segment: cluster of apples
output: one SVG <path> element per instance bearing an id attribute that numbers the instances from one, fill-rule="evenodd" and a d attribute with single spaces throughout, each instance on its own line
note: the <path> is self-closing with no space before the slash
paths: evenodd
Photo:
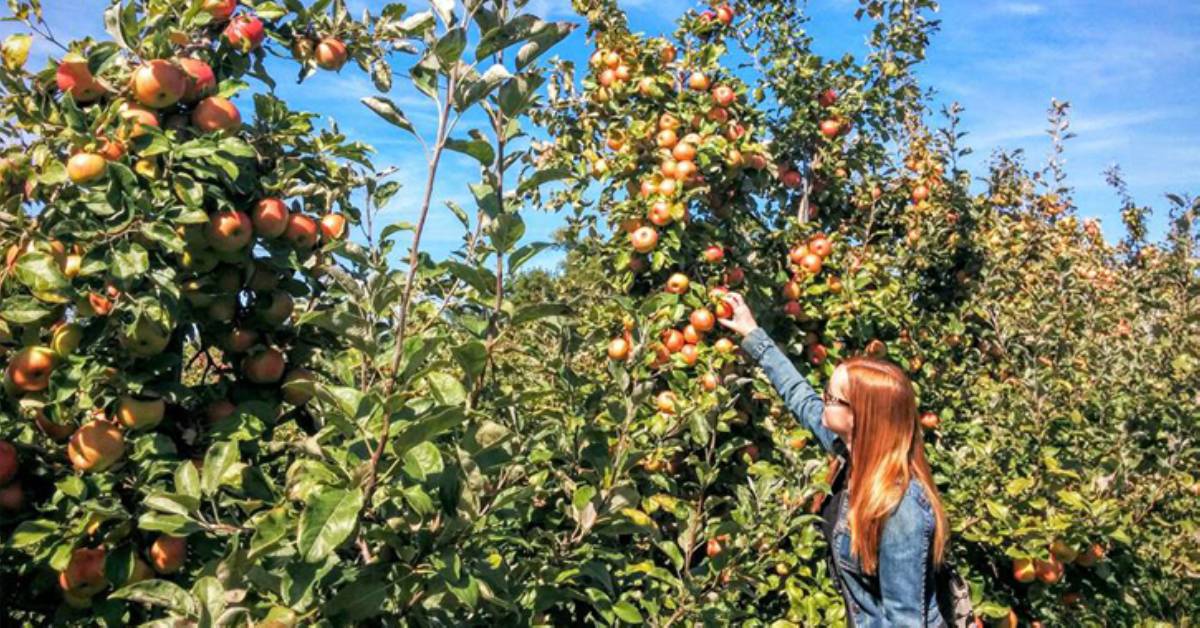
<path id="1" fill-rule="evenodd" d="M 678 355 L 682 364 L 689 367 L 697 364 L 706 334 L 714 329 L 717 318 L 730 318 L 733 313 L 732 305 L 726 300 L 729 291 L 723 287 L 717 287 L 708 292 L 712 308 L 702 307 L 694 309 L 689 315 L 687 324 L 681 329 L 670 328 L 663 331 L 659 340 L 651 346 L 654 353 L 652 366 L 657 368 L 668 364 L 674 355 Z M 633 346 L 630 334 L 633 325 L 627 322 L 624 335 L 610 341 L 607 354 L 612 361 L 623 361 L 629 358 Z M 691 282 L 684 273 L 674 273 L 667 281 L 665 292 L 682 296 L 690 290 Z M 735 352 L 737 347 L 728 337 L 721 337 L 712 342 L 712 349 L 718 353 L 727 355 Z M 707 391 L 715 390 L 720 382 L 716 374 L 708 372 L 700 375 L 700 383 Z M 666 414 L 674 413 L 673 397 L 660 395 L 657 405 L 659 410 Z"/>
<path id="2" fill-rule="evenodd" d="M 178 572 L 186 562 L 187 550 L 187 538 L 161 534 L 154 539 L 145 553 L 145 558 L 136 555 L 128 572 L 119 583 L 110 583 L 106 568 L 108 553 L 104 547 L 80 548 L 73 550 L 66 566 L 58 573 L 58 581 L 67 604 L 76 608 L 86 608 L 91 606 L 93 597 L 113 584 L 123 586 L 151 579 L 159 575 L 168 575 Z"/>
<path id="3" fill-rule="evenodd" d="M 103 179 L 107 172 L 107 163 L 121 159 L 129 149 L 129 141 L 147 132 L 147 128 L 166 128 L 181 130 L 190 125 L 202 133 L 229 132 L 242 126 L 241 115 L 236 105 L 226 98 L 216 95 L 217 77 L 208 61 L 194 56 L 146 60 L 131 72 L 126 89 L 118 89 L 108 81 L 93 74 L 87 58 L 71 52 L 58 65 L 55 76 L 58 90 L 72 97 L 77 104 L 84 105 L 100 102 L 109 96 L 124 97 L 118 109 L 120 123 L 113 134 L 103 129 L 97 133 L 96 141 L 70 157 L 66 163 L 68 176 L 73 182 L 83 185 Z M 250 13 L 231 17 L 237 5 L 236 0 L 208 0 L 203 6 L 215 21 L 229 21 L 223 31 L 223 39 L 232 47 L 244 51 L 258 48 L 266 37 L 262 21 Z M 151 172 L 155 169 L 152 160 L 139 160 L 134 167 L 140 172 Z"/>
<path id="4" fill-rule="evenodd" d="M 1012 565 L 1013 579 L 1021 583 L 1031 583 L 1037 580 L 1045 584 L 1055 584 L 1061 580 L 1065 571 L 1065 564 L 1072 563 L 1087 568 L 1093 567 L 1106 556 L 1105 546 L 1098 544 L 1092 544 L 1081 552 L 1060 540 L 1055 540 L 1050 546 L 1046 560 L 1039 559 L 1019 558 L 1013 560 Z"/>
<path id="5" fill-rule="evenodd" d="M 835 111 L 839 98 L 837 90 L 833 88 L 828 88 L 817 95 L 817 101 L 823 112 L 819 125 L 820 134 L 829 140 L 849 133 L 852 127 L 851 121 Z"/>
<path id="6" fill-rule="evenodd" d="M 716 123 L 728 145 L 723 156 L 724 164 L 734 171 L 748 165 L 757 170 L 764 170 L 769 162 L 761 147 L 749 147 L 744 153 L 736 143 L 747 135 L 747 130 L 736 118 L 735 111 L 739 96 L 732 86 L 720 83 L 713 85 L 710 76 L 702 71 L 691 71 L 680 83 L 680 90 L 706 96 L 699 102 L 703 112 L 686 121 L 671 111 L 661 111 L 646 138 L 631 138 L 624 127 L 610 129 L 606 139 L 607 149 L 622 154 L 637 152 L 651 156 L 658 166 L 639 183 L 631 184 L 629 193 L 644 200 L 647 205 L 646 215 L 623 220 L 621 227 L 628 235 L 630 245 L 639 254 L 651 253 L 657 246 L 660 234 L 658 230 L 676 222 L 685 223 L 688 219 L 687 207 L 680 199 L 681 191 L 706 184 L 706 180 L 697 163 L 698 153 L 714 143 L 715 136 L 700 129 L 705 120 Z M 620 52 L 601 48 L 592 55 L 591 64 L 599 86 L 592 95 L 602 94 L 601 102 L 607 101 L 609 92 L 621 94 L 623 88 L 633 80 L 636 71 L 644 75 L 636 80 L 636 94 L 656 104 L 664 95 L 659 86 L 662 70 L 674 65 L 677 55 L 676 47 L 668 42 L 663 42 L 654 60 L 645 68 L 634 70 Z M 591 163 L 592 174 L 598 177 L 608 173 L 611 167 L 606 158 L 596 157 Z M 631 264 L 640 268 L 645 266 L 644 260 L 635 256 Z M 732 18 L 732 10 L 725 7 L 717 12 Z"/>

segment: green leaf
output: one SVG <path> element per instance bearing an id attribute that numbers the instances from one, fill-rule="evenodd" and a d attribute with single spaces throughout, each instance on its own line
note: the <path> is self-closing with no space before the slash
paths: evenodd
<path id="1" fill-rule="evenodd" d="M 214 445 L 208 450 L 205 459 L 201 485 L 203 495 L 214 495 L 219 489 L 225 476 L 240 460 L 240 455 L 236 443 L 222 442 Z"/>
<path id="2" fill-rule="evenodd" d="M 446 148 L 453 151 L 465 154 L 474 158 L 478 161 L 485 167 L 492 165 L 495 159 L 495 153 L 490 143 L 484 139 L 461 140 L 459 139 L 448 139 L 445 144 Z"/>
<path id="3" fill-rule="evenodd" d="M 195 614 L 197 610 L 195 600 L 186 590 L 170 581 L 154 579 L 130 584 L 109 595 L 109 599 L 116 599 L 127 600 L 151 606 L 163 607 L 181 615 L 190 616 Z"/>
<path id="4" fill-rule="evenodd" d="M 561 22 L 547 23 L 543 22 L 532 29 L 530 41 L 520 48 L 517 55 L 516 69 L 522 70 L 572 32 L 577 25 L 567 22 Z"/>
<path id="5" fill-rule="evenodd" d="M 361 622 L 384 612 L 391 585 L 386 567 L 382 565 L 370 565 L 359 572 L 322 607 L 331 616 L 353 622 Z"/>
<path id="6" fill-rule="evenodd" d="M 153 493 L 145 498 L 144 505 L 149 508 L 162 512 L 186 516 L 199 509 L 200 503 L 198 498 L 192 496 L 166 493 Z"/>
<path id="7" fill-rule="evenodd" d="M 501 110 L 507 117 L 517 117 L 523 114 L 535 98 L 537 89 L 543 84 L 545 79 L 538 73 L 527 73 L 510 78 L 501 88 L 499 94 L 499 102 Z"/>
<path id="8" fill-rule="evenodd" d="M 174 514 L 164 514 L 156 512 L 145 512 L 138 520 L 138 528 L 145 531 L 154 531 L 161 532 L 175 536 L 186 536 L 203 530 L 199 523 L 185 516 Z"/>
<path id="9" fill-rule="evenodd" d="M 529 177 L 523 180 L 518 184 L 517 191 L 518 194 L 525 194 L 548 182 L 565 179 L 571 176 L 570 170 L 563 168 L 548 168 L 539 170 Z"/>
<path id="10" fill-rule="evenodd" d="M 404 454 L 404 471 L 419 481 L 423 481 L 429 476 L 439 473 L 445 468 L 441 455 L 436 446 L 429 442 L 425 442 L 417 445 Z"/>
<path id="11" fill-rule="evenodd" d="M 621 601 L 612 606 L 613 612 L 623 621 L 637 625 L 644 623 L 644 619 L 640 612 L 629 602 Z"/>
<path id="12" fill-rule="evenodd" d="M 225 589 L 217 578 L 210 576 L 206 576 L 197 580 L 192 588 L 192 593 L 202 609 L 202 620 L 199 625 L 215 626 L 217 618 L 219 618 L 226 607 L 225 596 Z"/>
<path id="13" fill-rule="evenodd" d="M 326 489 L 316 493 L 308 502 L 301 516 L 298 529 L 297 548 L 305 561 L 313 563 L 322 561 L 340 546 L 352 533 L 363 505 L 363 495 L 360 489 Z"/>
<path id="14" fill-rule="evenodd" d="M 415 133 L 415 130 L 412 124 L 390 99 L 381 96 L 377 97 L 364 97 L 360 101 L 378 115 L 390 123 L 404 130 Z"/>
<path id="15" fill-rule="evenodd" d="M 201 497 L 201 492 L 200 475 L 194 464 L 189 460 L 181 463 L 177 468 L 174 475 L 175 489 L 176 493 L 189 496 L 198 499 Z"/>
<path id="16" fill-rule="evenodd" d="M 65 295 L 65 291 L 69 289 L 70 283 L 62 272 L 57 260 L 52 255 L 38 251 L 32 251 L 20 256 L 14 269 L 18 281 L 30 289 L 40 300 L 55 303 L 63 303 L 69 300 Z"/>
<path id="17" fill-rule="evenodd" d="M 25 325 L 45 319 L 51 315 L 51 310 L 32 297 L 27 295 L 7 296 L 1 301 L 3 308 L 0 312 L 0 317 L 9 322 L 20 325 Z"/>
<path id="18" fill-rule="evenodd" d="M 520 268 L 532 258 L 542 251 L 553 246 L 553 243 L 543 242 L 536 242 L 522 246 L 511 253 L 508 260 L 508 271 L 510 275 L 514 274 Z"/>
<path id="19" fill-rule="evenodd" d="M 439 403 L 443 405 L 458 405 L 464 402 L 466 397 L 466 391 L 456 375 L 439 371 L 429 372 L 425 377 L 431 391 Z"/>
<path id="20" fill-rule="evenodd" d="M 392 440 L 392 444 L 395 456 L 401 456 L 416 445 L 429 440 L 461 424 L 467 417 L 460 407 L 444 407 L 436 410 L 425 418 L 409 422 L 402 427 Z"/>
<path id="21" fill-rule="evenodd" d="M 443 68 L 448 68 L 456 64 L 459 60 L 465 48 L 467 39 L 465 28 L 459 27 L 455 27 L 446 32 L 435 44 L 433 48 L 433 52 Z"/>
<path id="22" fill-rule="evenodd" d="M 570 315 L 572 311 L 570 307 L 562 303 L 536 303 L 518 308 L 512 318 L 512 324 L 516 325 L 535 320 L 552 316 L 561 316 Z"/>
<path id="23" fill-rule="evenodd" d="M 122 281 L 129 281 L 145 275 L 149 269 L 149 256 L 144 247 L 136 243 L 128 243 L 127 245 L 113 251 L 112 258 L 109 265 L 115 277 Z"/>
<path id="24" fill-rule="evenodd" d="M 525 234 L 525 224 L 519 214 L 509 214 L 505 213 L 497 217 L 491 225 L 490 239 L 494 248 L 500 253 L 506 253 L 514 247 Z"/>
<path id="25" fill-rule="evenodd" d="M 455 108 L 462 112 L 491 94 L 504 83 L 513 77 L 503 65 L 497 63 L 488 68 L 483 75 L 476 79 L 470 81 L 466 80 L 461 81 L 455 97 Z"/>
<path id="26" fill-rule="evenodd" d="M 520 41 L 527 39 L 536 25 L 543 22 L 536 16 L 529 14 L 522 14 L 515 17 L 501 25 L 486 32 L 477 45 L 475 53 L 477 61 L 494 54 Z"/>
<path id="27" fill-rule="evenodd" d="M 487 357 L 487 350 L 484 344 L 478 341 L 472 340 L 454 348 L 453 353 L 455 357 L 469 378 L 476 377 L 482 373 L 486 363 Z"/>
<path id="28" fill-rule="evenodd" d="M 56 522 L 39 519 L 21 522 L 13 532 L 8 542 L 9 546 L 15 549 L 22 549 L 39 544 L 50 535 L 55 535 L 60 531 Z"/>

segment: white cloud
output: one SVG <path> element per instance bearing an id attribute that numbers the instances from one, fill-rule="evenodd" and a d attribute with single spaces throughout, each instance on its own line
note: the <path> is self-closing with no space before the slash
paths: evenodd
<path id="1" fill-rule="evenodd" d="M 1002 2 L 995 8 L 998 12 L 1011 15 L 1026 16 L 1040 15 L 1045 12 L 1045 7 L 1040 4 L 1029 2 Z"/>

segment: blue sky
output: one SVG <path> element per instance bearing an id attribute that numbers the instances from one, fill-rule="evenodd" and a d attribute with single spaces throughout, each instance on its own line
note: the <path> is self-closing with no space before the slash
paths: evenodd
<path id="1" fill-rule="evenodd" d="M 1165 220 L 1164 192 L 1200 193 L 1200 108 L 1196 104 L 1200 79 L 1200 3 L 1180 1 L 1066 0 L 949 0 L 935 17 L 943 23 L 919 72 L 923 85 L 937 89 L 939 102 L 959 101 L 965 108 L 963 128 L 976 152 L 966 163 L 976 174 L 995 148 L 1025 148 L 1030 164 L 1041 164 L 1047 153 L 1045 111 L 1052 97 L 1073 103 L 1072 129 L 1079 136 L 1068 144 L 1067 167 L 1081 215 L 1100 217 L 1109 240 L 1120 236 L 1118 200 L 1104 182 L 1103 169 L 1119 162 L 1136 199 L 1161 211 L 1152 221 L 1153 234 L 1161 234 Z M 384 221 L 415 220 L 426 164 L 419 144 L 366 111 L 358 99 L 376 93 L 365 76 L 350 65 L 339 74 L 322 72 L 297 86 L 294 63 L 275 59 L 267 65 L 279 82 L 278 93 L 296 108 L 332 116 L 349 136 L 377 147 L 376 165 L 399 167 L 398 179 L 406 186 L 385 212 Z M 453 152 L 442 169 L 423 248 L 439 259 L 462 242 L 462 227 L 443 204 L 450 199 L 474 214 L 466 184 L 478 180 L 477 163 Z M 852 19 L 855 0 L 813 0 L 809 10 L 816 51 L 829 57 L 862 50 L 867 26 Z M 105 1 L 45 0 L 47 20 L 61 40 L 100 34 Z M 624 0 L 634 30 L 655 34 L 672 31 L 675 17 L 700 3 L 681 0 Z M 435 118 L 430 103 L 413 91 L 399 89 L 389 95 L 419 127 L 431 134 Z M 526 241 L 546 240 L 563 221 L 557 216 L 530 209 L 526 214 Z M 575 20 L 568 0 L 531 0 L 530 11 L 559 20 Z M 583 63 L 590 51 L 581 28 L 556 49 L 561 56 Z M 60 54 L 51 44 L 37 42 L 30 63 L 39 69 L 47 54 Z M 384 5 L 383 0 L 349 0 L 354 13 Z M 562 255 L 547 251 L 534 263 L 553 267 Z M 455 136 L 482 123 L 478 118 L 461 121 Z M 2 36 L 18 30 L 16 24 L 2 23 Z M 409 10 L 421 10 L 421 0 L 411 0 Z"/>

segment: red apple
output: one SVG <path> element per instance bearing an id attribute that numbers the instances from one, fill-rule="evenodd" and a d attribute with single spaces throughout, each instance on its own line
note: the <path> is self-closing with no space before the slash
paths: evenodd
<path id="1" fill-rule="evenodd" d="M 244 51 L 252 50 L 260 46 L 265 36 L 265 30 L 263 24 L 257 17 L 250 15 L 240 15 L 232 20 L 224 30 L 224 35 L 229 44 Z"/>
<path id="2" fill-rule="evenodd" d="M 287 230 L 289 215 L 289 210 L 284 202 L 276 198 L 269 198 L 258 201 L 253 210 L 251 216 L 255 233 L 264 238 L 276 238 L 282 235 Z"/>
<path id="3" fill-rule="evenodd" d="M 94 77 L 89 69 L 87 59 L 80 55 L 72 53 L 65 56 L 58 66 L 56 72 L 56 83 L 60 91 L 70 94 L 77 103 L 89 103 L 101 97 L 104 93 L 104 88 Z"/>
<path id="4" fill-rule="evenodd" d="M 206 232 L 206 238 L 211 247 L 220 252 L 231 252 L 239 250 L 247 246 L 251 241 L 253 234 L 253 224 L 251 218 L 243 212 L 235 210 L 226 210 L 217 212 L 211 216 Z"/>
<path id="5" fill-rule="evenodd" d="M 180 101 L 188 104 L 195 103 L 215 92 L 217 85 L 215 74 L 209 64 L 201 60 L 193 58 L 179 58 L 177 63 L 187 76 L 187 87 Z"/>

